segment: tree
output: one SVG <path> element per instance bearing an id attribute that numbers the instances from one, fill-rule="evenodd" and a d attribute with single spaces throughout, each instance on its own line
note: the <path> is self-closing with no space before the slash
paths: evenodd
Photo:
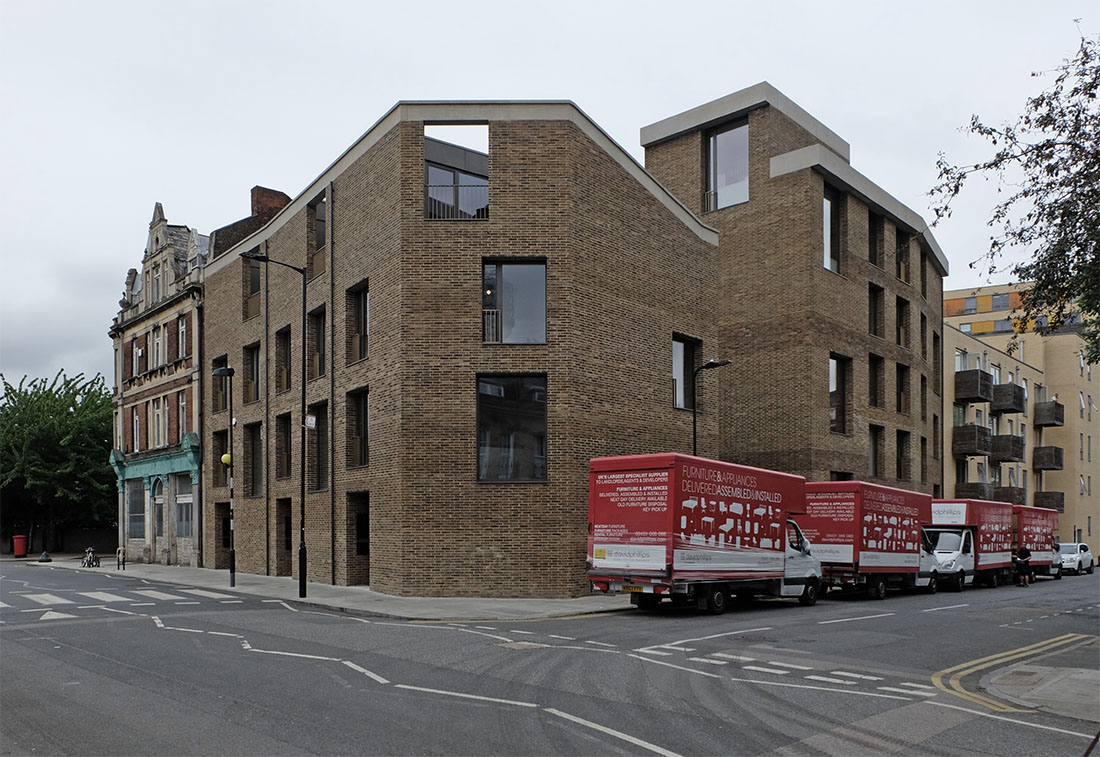
<path id="1" fill-rule="evenodd" d="M 1083 36 L 1075 56 L 1057 67 L 1053 87 L 1028 100 L 1023 113 L 1013 123 L 991 127 L 974 114 L 964 131 L 984 137 L 996 150 L 990 159 L 969 165 L 953 166 L 941 152 L 937 163 L 939 178 L 932 192 L 936 223 L 951 215 L 951 203 L 972 175 L 995 175 L 1012 194 L 995 206 L 988 224 L 996 229 L 989 250 L 970 267 L 984 261 L 992 275 L 1006 247 L 1027 250 L 1030 259 L 1010 269 L 1016 280 L 1035 282 L 1023 296 L 1022 317 L 1043 336 L 1065 326 L 1074 307 L 1082 314 L 1086 361 L 1100 364 L 1100 155 L 1100 38 Z"/>
<path id="2" fill-rule="evenodd" d="M 0 401 L 0 488 L 2 492 L 5 529 L 25 527 L 33 538 L 33 528 L 45 527 L 45 544 L 54 549 L 58 530 L 66 526 L 88 526 L 109 524 L 117 520 L 116 478 L 109 462 L 112 432 L 112 400 L 101 375 L 88 380 L 81 374 L 69 379 L 60 371 L 51 383 L 44 379 L 22 380 L 14 387 L 0 373 L 4 394 Z"/>

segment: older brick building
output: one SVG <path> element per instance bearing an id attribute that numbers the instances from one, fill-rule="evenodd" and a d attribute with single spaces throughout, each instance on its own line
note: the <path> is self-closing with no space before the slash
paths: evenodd
<path id="1" fill-rule="evenodd" d="M 588 459 L 595 456 L 692 448 L 690 372 L 718 349 L 714 280 L 718 235 L 659 184 L 571 102 L 399 103 L 266 225 L 215 256 L 206 269 L 204 371 L 233 366 L 235 549 L 239 571 L 284 575 L 297 573 L 301 465 L 301 289 L 306 278 L 306 394 L 307 412 L 305 532 L 309 581 L 370 585 L 387 593 L 433 595 L 569 596 L 583 592 Z M 229 442 L 228 385 L 213 381 L 204 397 L 205 566 L 227 566 L 229 491 L 220 459 Z M 488 130 L 488 155 L 425 137 L 425 123 L 483 124 Z M 699 453 L 718 454 L 717 393 L 700 385 Z M 304 271 L 239 257 L 250 252 Z M 675 354 L 681 370 L 669 381 Z"/>
<path id="2" fill-rule="evenodd" d="M 721 459 L 792 472 L 817 480 L 856 478 L 940 495 L 942 482 L 942 282 L 948 263 L 923 220 L 850 165 L 848 144 L 769 84 L 761 83 L 641 129 L 647 169 L 707 224 L 720 230 L 717 276 L 719 294 L 713 310 L 718 324 L 720 356 L 735 361 L 706 379 L 718 383 L 721 402 Z"/>

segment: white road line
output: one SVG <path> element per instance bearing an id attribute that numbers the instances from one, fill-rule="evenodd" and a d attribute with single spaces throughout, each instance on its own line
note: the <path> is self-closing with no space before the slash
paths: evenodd
<path id="1" fill-rule="evenodd" d="M 563 640 L 568 640 L 572 641 L 576 640 L 576 637 L 571 637 L 558 635 L 548 634 L 549 638 L 553 638 Z"/>
<path id="2" fill-rule="evenodd" d="M 252 648 L 249 650 L 258 653 L 306 659 L 339 662 L 343 662 L 339 658 L 288 652 L 276 650 L 267 650 Z"/>
<path id="3" fill-rule="evenodd" d="M 598 641 L 586 640 L 585 643 L 588 644 L 605 647 L 614 648 L 618 646 L 610 643 L 600 642 Z"/>
<path id="4" fill-rule="evenodd" d="M 508 631 L 508 633 L 524 635 L 537 635 L 533 632 L 524 631 L 512 629 Z M 489 630 L 495 630 L 494 628 Z"/>
<path id="5" fill-rule="evenodd" d="M 531 708 L 539 708 L 538 704 L 534 703 L 502 699 L 457 692 L 400 684 L 396 684 L 395 688 L 438 694 L 447 696 L 512 705 Z"/>
<path id="6" fill-rule="evenodd" d="M 659 649 L 675 649 L 679 651 L 696 651 L 693 649 L 680 649 L 681 646 L 689 643 L 748 633 L 768 631 L 773 627 L 759 627 L 715 634 L 707 636 L 679 640 L 664 644 L 657 644 L 634 650 L 639 651 L 656 648 Z"/>
<path id="7" fill-rule="evenodd" d="M 387 684 L 390 682 L 383 677 L 357 665 L 354 663 L 345 660 L 342 664 L 358 672 L 371 678 L 377 682 L 383 684 Z"/>
<path id="8" fill-rule="evenodd" d="M 848 685 L 857 685 L 856 681 L 840 679 L 825 676 L 813 675 L 808 675 L 803 678 L 829 683 Z"/>
<path id="9" fill-rule="evenodd" d="M 139 607 L 154 606 L 157 604 L 153 602 L 147 602 L 143 603 L 133 603 L 128 606 L 135 607 Z"/>
<path id="10" fill-rule="evenodd" d="M 742 666 L 742 669 L 769 673 L 779 675 L 788 675 L 791 671 L 749 665 L 747 666 Z"/>
<path id="11" fill-rule="evenodd" d="M 883 686 L 879 686 L 878 690 L 904 694 L 911 695 L 915 695 L 923 693 L 908 689 L 903 689 L 895 687 Z"/>
<path id="12" fill-rule="evenodd" d="M 180 589 L 181 592 L 203 597 L 217 599 L 225 599 L 234 598 L 237 596 L 201 589 Z"/>
<path id="13" fill-rule="evenodd" d="M 481 626 L 475 626 L 475 628 L 482 630 L 492 630 L 494 631 L 498 629 L 495 627 Z"/>
<path id="14" fill-rule="evenodd" d="M 667 649 L 688 653 L 696 651 L 695 648 L 680 646 L 668 645 L 664 645 L 660 648 Z"/>
<path id="15" fill-rule="evenodd" d="M 911 682 L 903 682 L 898 685 L 902 686 L 911 687 L 917 689 L 931 690 L 935 691 L 935 687 L 929 685 Z"/>
<path id="16" fill-rule="evenodd" d="M 234 638 L 243 638 L 238 634 L 224 632 L 209 631 L 207 634 Z"/>
<path id="17" fill-rule="evenodd" d="M 757 659 L 742 655 L 723 653 L 719 652 L 717 653 L 712 653 L 711 656 L 733 661 L 742 662 L 753 662 Z"/>
<path id="18" fill-rule="evenodd" d="M 806 666 L 781 662 L 769 660 L 765 664 L 786 668 L 805 671 L 815 669 L 811 666 Z"/>
<path id="19" fill-rule="evenodd" d="M 0 602 L 0 609 L 5 608 L 10 608 L 11 606 L 6 603 L 2 602 Z"/>
<path id="20" fill-rule="evenodd" d="M 243 603 L 243 600 L 220 600 L 221 605 L 222 604 L 228 604 Z"/>
<path id="21" fill-rule="evenodd" d="M 263 599 L 265 600 L 261 600 L 261 602 L 266 603 L 283 603 L 283 601 L 282 600 L 274 599 Z"/>
<path id="22" fill-rule="evenodd" d="M 862 680 L 877 681 L 883 680 L 883 678 L 874 676 L 843 671 L 831 671 L 830 674 L 833 675 L 842 676 L 860 679 Z"/>
<path id="23" fill-rule="evenodd" d="M 969 713 L 974 715 L 1007 722 L 1017 725 L 1035 728 L 1057 732 L 1073 736 L 1078 736 L 1090 740 L 1094 738 L 1095 734 L 1076 732 L 1045 725 L 1023 721 L 974 710 L 963 707 L 940 702 L 924 701 L 925 704 L 953 709 Z"/>
<path id="24" fill-rule="evenodd" d="M 80 592 L 81 595 L 97 601 L 106 603 L 124 601 L 129 601 L 129 598 L 107 592 Z"/>
<path id="25" fill-rule="evenodd" d="M 134 590 L 134 593 L 148 598 L 160 600 L 181 600 L 186 598 L 174 594 L 153 590 Z"/>
<path id="26" fill-rule="evenodd" d="M 937 607 L 924 610 L 921 612 L 932 612 L 936 611 L 952 609 L 956 609 L 971 606 L 968 604 L 958 604 L 949 606 Z"/>
<path id="27" fill-rule="evenodd" d="M 278 602 L 285 608 L 293 612 L 299 612 L 299 610 L 283 601 Z"/>
<path id="28" fill-rule="evenodd" d="M 677 753 L 668 750 L 624 733 L 563 712 L 552 708 L 545 708 L 546 712 L 598 731 L 660 755 L 667 757 L 678 757 Z"/>
<path id="29" fill-rule="evenodd" d="M 26 598 L 30 599 L 35 602 L 41 605 L 48 606 L 70 604 L 76 604 L 72 601 L 52 594 L 25 594 Z"/>
<path id="30" fill-rule="evenodd" d="M 660 656 L 672 656 L 671 652 L 660 651 L 656 649 L 643 649 L 636 650 L 642 653 Z"/>
<path id="31" fill-rule="evenodd" d="M 138 613 L 129 612 L 129 611 L 111 607 L 106 606 L 101 609 L 117 613 L 134 616 L 138 615 Z"/>
<path id="32" fill-rule="evenodd" d="M 707 658 L 699 657 L 692 657 L 688 660 L 719 666 L 729 665 L 729 661 L 711 659 Z"/>
<path id="33" fill-rule="evenodd" d="M 713 678 L 723 678 L 720 675 L 683 666 L 659 660 L 655 660 L 635 654 L 628 653 L 628 656 L 637 659 L 651 663 L 668 667 L 702 676 Z"/>
<path id="34" fill-rule="evenodd" d="M 170 630 L 182 632 L 196 633 L 201 634 L 205 632 L 197 629 L 193 629 L 178 627 L 166 627 L 165 631 L 166 630 Z"/>
<path id="35" fill-rule="evenodd" d="M 177 606 L 190 605 L 197 605 L 202 604 L 198 601 L 181 601 L 173 603 Z"/>
<path id="36" fill-rule="evenodd" d="M 829 624 L 846 622 L 864 620 L 892 616 L 896 613 L 884 613 L 868 616 L 864 616 L 825 621 L 819 621 L 818 624 Z"/>
<path id="37" fill-rule="evenodd" d="M 152 619 L 157 627 L 160 628 L 165 628 L 164 624 L 160 619 L 160 618 L 156 616 L 152 616 Z"/>

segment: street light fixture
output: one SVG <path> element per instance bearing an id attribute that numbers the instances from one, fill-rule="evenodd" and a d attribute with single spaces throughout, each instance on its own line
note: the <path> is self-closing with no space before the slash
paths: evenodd
<path id="1" fill-rule="evenodd" d="M 240 252 L 240 257 L 248 260 L 278 265 L 296 271 L 301 276 L 301 366 L 300 389 L 301 456 L 300 461 L 300 540 L 298 553 L 299 563 L 299 598 L 307 597 L 306 579 L 307 559 L 307 550 L 305 540 L 306 456 L 306 386 L 307 338 L 306 297 L 307 269 L 268 258 L 266 254 L 250 251 Z"/>
<path id="2" fill-rule="evenodd" d="M 697 402 L 696 387 L 698 375 L 702 370 L 717 368 L 731 364 L 732 360 L 726 359 L 718 360 L 713 359 L 693 370 L 692 377 L 692 406 L 693 428 L 693 456 L 697 456 Z"/>
<path id="3" fill-rule="evenodd" d="M 213 370 L 213 376 L 217 378 L 225 378 L 227 382 L 229 424 L 228 437 L 228 452 L 222 455 L 221 462 L 228 466 L 229 487 L 230 527 L 229 562 L 229 587 L 235 587 L 235 533 L 233 440 L 233 428 L 235 424 L 233 413 L 233 403 L 232 380 L 234 373 L 234 368 L 227 366 L 223 366 Z"/>

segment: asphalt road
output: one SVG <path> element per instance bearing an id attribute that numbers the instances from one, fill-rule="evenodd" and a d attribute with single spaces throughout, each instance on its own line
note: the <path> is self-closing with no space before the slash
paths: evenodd
<path id="1" fill-rule="evenodd" d="M 1085 686 L 1082 697 L 1039 709 L 1016 705 L 995 682 L 1021 679 L 1020 664 L 1095 674 L 1100 667 L 1100 575 L 1044 580 L 1030 588 L 969 589 L 959 594 L 892 594 L 881 603 L 836 594 L 807 609 L 792 601 L 761 601 L 717 617 L 678 607 L 533 621 L 406 622 L 320 611 L 285 602 L 78 570 L 52 570 L 6 563 L 0 578 L 0 747 L 1 754 L 593 754 L 757 754 L 1082 755 L 1100 726 L 1096 689 Z"/>

